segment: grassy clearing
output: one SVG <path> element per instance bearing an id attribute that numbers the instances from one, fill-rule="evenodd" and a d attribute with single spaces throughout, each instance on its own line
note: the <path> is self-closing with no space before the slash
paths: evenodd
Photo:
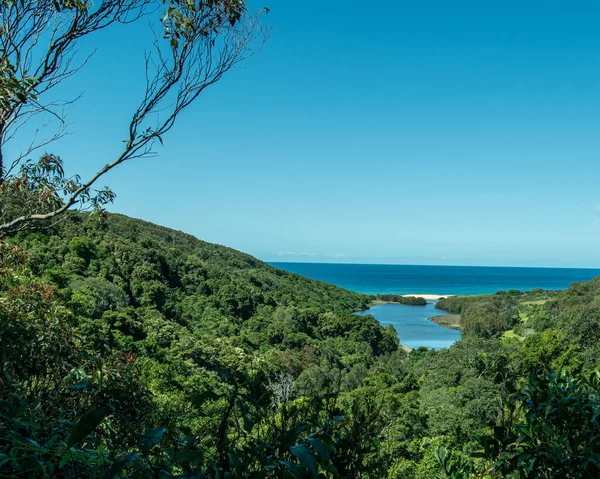
<path id="1" fill-rule="evenodd" d="M 550 301 L 551 298 L 547 298 L 549 299 L 545 299 L 530 301 L 526 301 L 520 302 L 520 304 L 525 305 L 540 305 Z"/>
<path id="2" fill-rule="evenodd" d="M 521 336 L 521 335 L 515 333 L 514 330 L 508 330 L 504 332 L 501 338 L 504 339 L 508 339 L 515 338 L 521 340 L 521 341 L 525 339 L 526 335 L 525 336 Z"/>
<path id="3" fill-rule="evenodd" d="M 374 300 L 369 303 L 369 307 L 382 305 L 389 304 L 401 304 L 392 301 Z"/>

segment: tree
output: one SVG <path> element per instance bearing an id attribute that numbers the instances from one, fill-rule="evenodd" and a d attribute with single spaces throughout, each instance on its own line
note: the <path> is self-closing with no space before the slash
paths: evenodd
<path id="1" fill-rule="evenodd" d="M 560 478 L 574 478 L 600 477 L 600 404 L 598 400 L 600 387 L 600 373 L 596 372 L 589 376 L 577 375 L 573 376 L 562 370 L 545 374 L 530 373 L 526 385 L 521 392 L 512 398 L 513 405 L 520 409 L 522 418 L 520 422 L 495 427 L 492 435 L 479 435 L 477 439 L 482 450 L 477 455 L 482 461 L 476 462 L 451 453 L 442 447 L 437 450 L 438 459 L 448 478 L 502 477 L 507 479 Z"/>
<path id="2" fill-rule="evenodd" d="M 104 0 L 96 2 L 89 0 L 0 0 L 0 237 L 19 231 L 34 222 L 52 220 L 72 207 L 100 209 L 115 198 L 109 188 L 93 189 L 100 178 L 115 167 L 131 159 L 146 157 L 153 154 L 152 148 L 173 126 L 181 112 L 194 102 L 205 89 L 220 80 L 227 71 L 256 52 L 269 35 L 260 22 L 260 15 L 250 15 L 244 0 Z M 37 162 L 29 157 L 62 136 L 68 123 L 64 109 L 71 101 L 49 99 L 54 88 L 76 74 L 87 63 L 88 57 L 77 63 L 76 49 L 81 39 L 119 23 L 133 23 L 148 14 L 163 15 L 150 52 L 146 54 L 145 68 L 146 86 L 138 106 L 132 115 L 121 153 L 84 182 L 79 176 L 66 177 L 60 156 L 44 153 Z M 31 125 L 41 115 L 51 116 L 58 126 L 48 138 L 39 138 L 42 129 L 38 127 L 28 148 L 14 158 L 5 158 L 6 145 L 21 128 Z"/>

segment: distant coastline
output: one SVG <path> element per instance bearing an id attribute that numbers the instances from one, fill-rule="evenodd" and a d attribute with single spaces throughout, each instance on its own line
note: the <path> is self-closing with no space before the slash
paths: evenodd
<path id="1" fill-rule="evenodd" d="M 506 291 L 511 290 L 528 291 L 540 288 L 546 290 L 566 290 L 571 283 L 586 281 L 600 275 L 600 269 L 527 268 L 407 265 L 376 265 L 317 263 L 280 263 L 270 263 L 275 267 L 361 293 L 370 295 L 385 294 L 424 297 L 431 301 L 440 296 L 492 294 L 502 290 Z"/>
<path id="2" fill-rule="evenodd" d="M 449 295 L 429 294 L 404 294 L 403 297 L 420 297 L 428 301 L 436 301 L 442 298 L 448 297 L 451 296 L 455 296 L 453 295 Z"/>

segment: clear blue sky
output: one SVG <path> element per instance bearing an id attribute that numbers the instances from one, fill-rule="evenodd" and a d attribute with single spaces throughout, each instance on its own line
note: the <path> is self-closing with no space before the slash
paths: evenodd
<path id="1" fill-rule="evenodd" d="M 118 195 L 112 210 L 185 231 L 202 239 L 239 249 L 269 261 L 322 261 L 430 264 L 600 266 L 600 5 L 596 2 L 396 2 L 263 0 L 272 10 L 267 18 L 275 33 L 260 53 L 224 78 L 183 116 L 158 150 L 160 157 L 126 164 L 105 179 Z M 84 92 L 84 96 L 72 110 L 71 135 L 52 148 L 76 171 L 88 174 L 113 158 L 125 136 L 125 126 L 143 86 L 142 61 L 146 23 L 101 34 L 81 48 L 99 47 L 91 63 L 61 93 Z"/>

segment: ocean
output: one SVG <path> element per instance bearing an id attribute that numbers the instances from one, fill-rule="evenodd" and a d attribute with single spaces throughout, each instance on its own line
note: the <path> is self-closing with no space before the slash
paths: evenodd
<path id="1" fill-rule="evenodd" d="M 566 289 L 571 283 L 589 280 L 600 275 L 600 269 L 534 268 L 503 267 L 441 266 L 304 263 L 288 263 L 276 262 L 270 264 L 278 268 L 365 294 L 412 294 L 410 293 L 449 295 L 494 293 L 501 290 L 515 289 L 523 291 L 539 288 L 550 290 Z M 435 324 L 427 318 L 445 313 L 434 308 L 434 302 L 429 302 L 426 307 L 391 304 L 375 306 L 360 314 L 372 314 L 383 326 L 392 325 L 396 328 L 402 345 L 414 348 L 422 346 L 435 349 L 446 348 L 461 338 L 461 333 Z"/>
<path id="2" fill-rule="evenodd" d="M 566 289 L 571 283 L 589 280 L 600 275 L 600 269 L 554 268 L 490 267 L 468 266 L 430 266 L 408 265 L 352 264 L 274 262 L 269 264 L 284 270 L 297 273 L 307 277 L 333 284 L 351 290 L 367 294 L 385 293 L 400 294 L 409 294 L 413 293 L 449 295 L 494 293 L 501 290 L 515 289 L 523 291 L 539 288 L 551 290 Z"/>

